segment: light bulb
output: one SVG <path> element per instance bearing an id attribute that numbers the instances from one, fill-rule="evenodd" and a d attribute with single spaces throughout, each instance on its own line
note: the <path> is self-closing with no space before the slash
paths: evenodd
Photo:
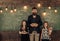
<path id="1" fill-rule="evenodd" d="M 41 6 L 40 2 L 38 5 L 37 3 L 37 7 L 41 7 Z"/>
<path id="2" fill-rule="evenodd" d="M 46 16 L 46 12 L 43 12 L 43 16 Z"/>
<path id="3" fill-rule="evenodd" d="M 48 9 L 51 9 L 51 6 L 49 6 Z"/>
<path id="4" fill-rule="evenodd" d="M 13 10 L 10 10 L 11 13 L 13 13 Z"/>
<path id="5" fill-rule="evenodd" d="M 17 10 L 15 7 L 14 11 L 16 12 Z"/>
<path id="6" fill-rule="evenodd" d="M 0 10 L 1 13 L 4 11 Z"/>
<path id="7" fill-rule="evenodd" d="M 9 8 L 5 8 L 6 12 L 8 9 Z"/>
<path id="8" fill-rule="evenodd" d="M 59 11 L 55 9 L 54 12 L 57 13 Z"/>
<path id="9" fill-rule="evenodd" d="M 24 6 L 24 9 L 27 9 L 27 6 Z"/>

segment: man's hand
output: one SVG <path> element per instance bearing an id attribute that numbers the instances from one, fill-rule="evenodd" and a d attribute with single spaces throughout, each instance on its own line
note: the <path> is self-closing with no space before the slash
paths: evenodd
<path id="1" fill-rule="evenodd" d="M 38 24 L 37 23 L 33 23 L 29 25 L 32 27 L 38 27 Z"/>

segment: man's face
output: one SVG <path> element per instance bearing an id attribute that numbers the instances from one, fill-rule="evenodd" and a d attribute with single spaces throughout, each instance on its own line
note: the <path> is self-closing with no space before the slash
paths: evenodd
<path id="1" fill-rule="evenodd" d="M 37 14 L 37 9 L 33 9 L 32 12 L 33 14 Z"/>

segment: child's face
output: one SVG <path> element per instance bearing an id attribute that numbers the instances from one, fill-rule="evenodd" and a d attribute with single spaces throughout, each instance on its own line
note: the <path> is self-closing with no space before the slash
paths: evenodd
<path id="1" fill-rule="evenodd" d="M 23 25 L 26 25 L 26 23 L 27 22 L 23 21 Z"/>
<path id="2" fill-rule="evenodd" d="M 48 25 L 48 23 L 44 23 L 44 27 L 47 27 Z"/>

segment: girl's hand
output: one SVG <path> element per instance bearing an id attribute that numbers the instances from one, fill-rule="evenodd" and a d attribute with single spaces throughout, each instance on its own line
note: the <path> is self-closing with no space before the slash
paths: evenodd
<path id="1" fill-rule="evenodd" d="M 24 31 L 22 31 L 21 34 L 28 34 L 28 32 Z"/>
<path id="2" fill-rule="evenodd" d="M 19 31 L 19 34 L 21 34 L 23 33 Z"/>

